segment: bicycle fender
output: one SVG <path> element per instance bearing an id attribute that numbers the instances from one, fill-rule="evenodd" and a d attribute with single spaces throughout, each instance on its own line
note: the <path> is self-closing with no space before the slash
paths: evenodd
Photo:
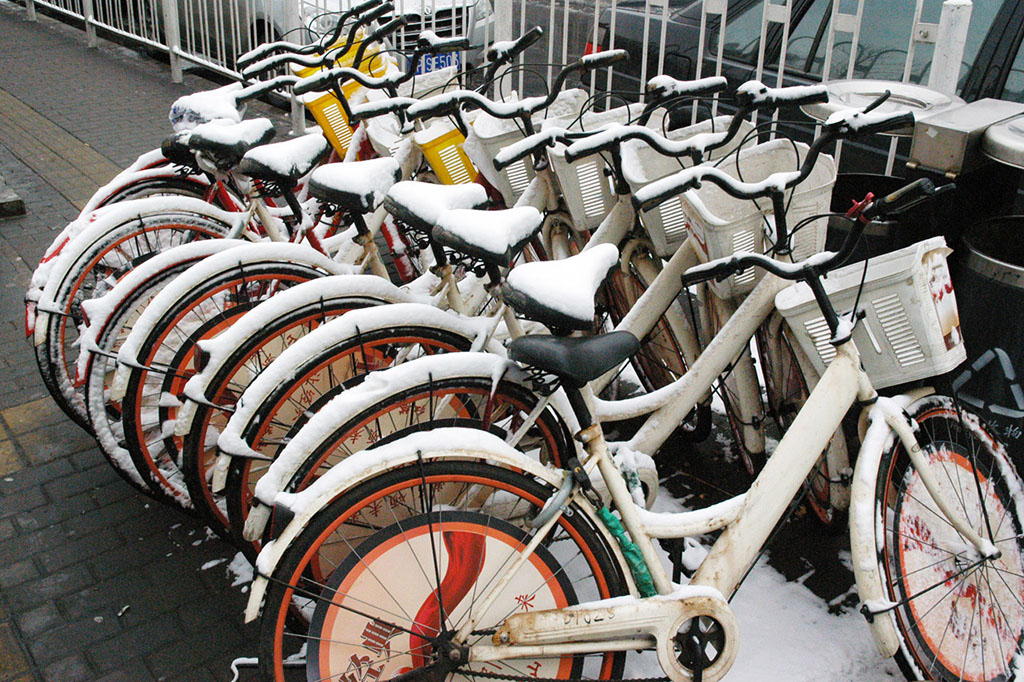
<path id="1" fill-rule="evenodd" d="M 900 646 L 894 611 L 876 612 L 891 605 L 886 598 L 881 571 L 881 541 L 874 524 L 876 482 L 883 453 L 894 444 L 896 434 L 886 421 L 886 414 L 894 410 L 904 411 L 921 396 L 902 395 L 891 398 L 879 397 L 867 418 L 869 425 L 863 439 L 856 463 L 851 491 L 850 522 L 851 552 L 858 595 L 877 647 L 883 657 L 893 657 Z"/>
<path id="2" fill-rule="evenodd" d="M 285 551 L 317 513 L 342 494 L 388 470 L 418 462 L 450 458 L 471 459 L 522 471 L 524 475 L 539 478 L 557 489 L 563 478 L 562 470 L 546 467 L 507 445 L 498 437 L 487 432 L 464 428 L 443 428 L 428 432 L 414 434 L 375 449 L 359 452 L 341 461 L 308 488 L 298 493 L 280 493 L 275 500 L 275 514 L 293 515 L 278 536 L 264 545 L 256 560 L 254 577 L 245 614 L 246 623 L 258 617 L 269 581 Z M 595 516 L 595 526 L 602 534 L 625 576 L 631 575 L 618 547 Z M 585 501 L 580 500 L 580 507 L 590 509 Z"/>

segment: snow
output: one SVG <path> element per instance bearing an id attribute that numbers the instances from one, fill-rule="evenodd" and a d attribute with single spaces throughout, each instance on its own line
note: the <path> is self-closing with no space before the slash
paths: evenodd
<path id="1" fill-rule="evenodd" d="M 179 300 L 190 295 L 195 288 L 202 285 L 208 278 L 231 267 L 260 262 L 295 262 L 308 264 L 323 270 L 325 274 L 343 274 L 348 270 L 306 245 L 287 243 L 240 244 L 234 248 L 210 256 L 199 262 L 174 280 L 147 306 L 118 352 L 118 363 L 125 365 L 136 364 L 140 347 L 164 314 L 169 309 Z"/>
<path id="2" fill-rule="evenodd" d="M 544 217 L 536 208 L 523 206 L 497 211 L 483 211 L 468 209 L 454 209 L 443 212 L 437 217 L 436 228 L 466 244 L 498 257 L 503 255 L 510 256 L 511 249 L 529 239 L 542 227 Z M 435 238 L 443 239 L 443 235 L 438 235 L 435 231 Z M 445 244 L 457 247 L 457 244 Z"/>
<path id="3" fill-rule="evenodd" d="M 842 124 L 855 132 L 867 126 L 883 124 L 903 116 L 908 113 L 913 113 L 908 110 L 895 112 L 889 111 L 875 111 L 866 113 L 857 109 L 846 109 L 835 112 L 829 116 L 824 125 L 828 128 Z"/>
<path id="4" fill-rule="evenodd" d="M 270 169 L 276 174 L 287 177 L 294 177 L 300 168 L 307 167 L 310 160 L 322 154 L 327 148 L 328 142 L 321 132 L 314 132 L 290 140 L 261 146 L 248 151 L 243 158 L 250 159 Z"/>
<path id="5" fill-rule="evenodd" d="M 363 197 L 372 197 L 372 204 L 375 209 L 382 202 L 386 194 L 400 176 L 402 167 L 394 158 L 385 157 L 376 159 L 347 163 L 327 164 L 316 169 L 311 175 L 311 179 L 321 185 Z"/>
<path id="6" fill-rule="evenodd" d="M 823 85 L 795 86 L 780 88 L 770 88 L 758 81 L 752 80 L 742 84 L 736 89 L 736 93 L 750 96 L 752 104 L 777 103 L 791 101 L 816 96 L 827 95 L 827 87 Z"/>
<path id="7" fill-rule="evenodd" d="M 194 93 L 180 97 L 172 105 L 169 112 L 169 119 L 175 131 L 191 130 L 200 124 L 218 119 L 224 119 L 236 122 L 240 121 L 245 109 L 239 110 L 237 98 L 242 89 L 241 83 L 232 83 L 220 88 Z"/>
<path id="8" fill-rule="evenodd" d="M 661 97 L 671 97 L 701 94 L 714 89 L 724 89 L 727 85 L 727 80 L 722 76 L 708 77 L 695 80 L 681 80 L 662 74 L 649 79 L 647 83 L 647 88 L 649 92 L 653 89 L 661 90 Z"/>
<path id="9" fill-rule="evenodd" d="M 168 163 L 161 150 L 157 148 L 141 155 L 127 168 L 118 173 L 111 181 L 97 189 L 80 213 L 80 216 L 89 213 L 95 209 L 115 192 L 123 187 L 151 177 L 176 176 L 175 167 Z M 203 176 L 192 176 L 197 183 L 208 184 L 208 180 Z"/>
<path id="10" fill-rule="evenodd" d="M 390 202 L 401 205 L 428 223 L 436 224 L 441 212 L 456 209 L 471 209 L 484 205 L 487 200 L 486 189 L 481 185 L 473 183 L 439 186 L 435 184 L 417 181 L 403 181 L 395 184 L 387 191 Z"/>
<path id="11" fill-rule="evenodd" d="M 553 309 L 575 319 L 584 320 L 594 318 L 594 295 L 610 270 L 618 263 L 619 255 L 617 247 L 610 244 L 601 244 L 564 260 L 528 263 L 514 268 L 507 277 L 508 284 L 515 289 Z"/>
<path id="12" fill-rule="evenodd" d="M 270 132 L 274 130 L 272 122 L 264 117 L 237 122 L 222 119 L 200 124 L 193 128 L 189 136 L 180 140 L 187 145 L 192 137 L 198 137 L 214 144 L 225 145 L 237 145 L 252 146 L 256 144 Z"/>

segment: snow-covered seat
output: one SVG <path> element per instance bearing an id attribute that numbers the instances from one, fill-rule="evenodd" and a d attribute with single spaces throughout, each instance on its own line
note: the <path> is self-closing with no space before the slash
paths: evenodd
<path id="1" fill-rule="evenodd" d="M 265 118 L 257 118 L 236 123 L 224 120 L 218 120 L 196 126 L 188 134 L 186 142 L 191 149 L 202 153 L 216 165 L 218 169 L 226 171 L 234 168 L 248 151 L 271 140 L 276 133 L 270 120 Z"/>
<path id="2" fill-rule="evenodd" d="M 384 201 L 385 208 L 396 218 L 414 231 L 430 235 L 440 214 L 448 210 L 481 208 L 487 204 L 487 194 L 484 186 L 476 184 L 440 185 L 416 181 L 405 181 L 394 184 L 388 191 Z"/>
<path id="3" fill-rule="evenodd" d="M 401 179 L 402 172 L 400 164 L 393 158 L 385 157 L 376 159 L 329 164 L 316 169 L 310 176 L 309 187 L 310 193 L 315 197 L 349 211 L 371 212 L 380 205 L 389 189 Z"/>
<path id="4" fill-rule="evenodd" d="M 502 289 L 503 299 L 524 317 L 544 324 L 550 328 L 562 332 L 591 329 L 594 317 L 594 298 L 603 281 L 618 263 L 618 248 L 610 244 L 600 244 L 564 260 L 527 263 L 517 267 L 510 272 Z"/>
<path id="5" fill-rule="evenodd" d="M 507 267 L 515 256 L 540 230 L 544 221 L 544 215 L 533 207 L 524 206 L 496 211 L 485 211 L 469 209 L 454 209 L 445 211 L 438 216 L 432 235 L 437 243 L 495 266 Z"/>
<path id="6" fill-rule="evenodd" d="M 610 370 L 639 351 L 639 340 L 629 331 L 614 331 L 609 333 L 593 337 L 562 337 L 546 335 L 522 336 L 509 344 L 508 353 L 512 360 L 541 370 L 559 377 L 562 382 L 579 388 Z"/>
<path id="7" fill-rule="evenodd" d="M 163 140 L 161 144 L 161 151 L 165 158 L 178 165 L 185 166 L 195 166 L 195 154 L 188 144 L 188 139 L 192 131 L 185 131 L 172 134 Z"/>
<path id="8" fill-rule="evenodd" d="M 240 172 L 250 177 L 277 184 L 285 188 L 293 188 L 300 178 L 307 174 L 326 157 L 330 150 L 330 145 L 321 132 L 314 132 L 289 140 L 260 146 L 246 152 L 238 166 Z"/>

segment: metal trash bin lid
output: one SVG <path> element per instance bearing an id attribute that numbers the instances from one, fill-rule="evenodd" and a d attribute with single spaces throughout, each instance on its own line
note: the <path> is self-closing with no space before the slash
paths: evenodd
<path id="1" fill-rule="evenodd" d="M 882 112 L 910 111 L 917 117 L 924 115 L 931 115 L 947 109 L 965 104 L 965 100 L 959 97 L 947 95 L 922 85 L 879 79 L 850 79 L 825 82 L 830 96 L 828 102 L 803 105 L 800 109 L 810 117 L 823 122 L 834 112 L 852 108 L 862 109 L 878 98 L 887 90 L 891 92 L 890 98 L 876 110 Z M 905 136 L 913 133 L 912 127 L 888 134 Z"/>
<path id="2" fill-rule="evenodd" d="M 984 154 L 998 162 L 1018 168 L 1024 168 L 1024 114 L 988 127 L 982 139 L 982 149 Z"/>

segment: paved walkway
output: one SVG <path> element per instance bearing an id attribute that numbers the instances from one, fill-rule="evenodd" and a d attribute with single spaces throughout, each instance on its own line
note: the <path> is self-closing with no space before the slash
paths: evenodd
<path id="1" fill-rule="evenodd" d="M 40 15 L 39 23 L 28 22 L 21 6 L 0 0 L 0 176 L 25 202 L 27 215 L 0 220 L 0 417 L 0 682 L 105 680 L 229 680 L 231 659 L 255 653 L 255 629 L 243 625 L 241 615 L 246 597 L 227 568 L 235 552 L 192 519 L 147 499 L 122 481 L 102 457 L 90 436 L 64 417 L 44 389 L 24 334 L 22 298 L 34 266 L 57 232 L 74 217 L 93 191 L 168 133 L 167 108 L 180 95 L 215 85 L 189 73 L 184 84 L 171 84 L 166 65 L 109 42 L 90 50 L 81 31 Z"/>

